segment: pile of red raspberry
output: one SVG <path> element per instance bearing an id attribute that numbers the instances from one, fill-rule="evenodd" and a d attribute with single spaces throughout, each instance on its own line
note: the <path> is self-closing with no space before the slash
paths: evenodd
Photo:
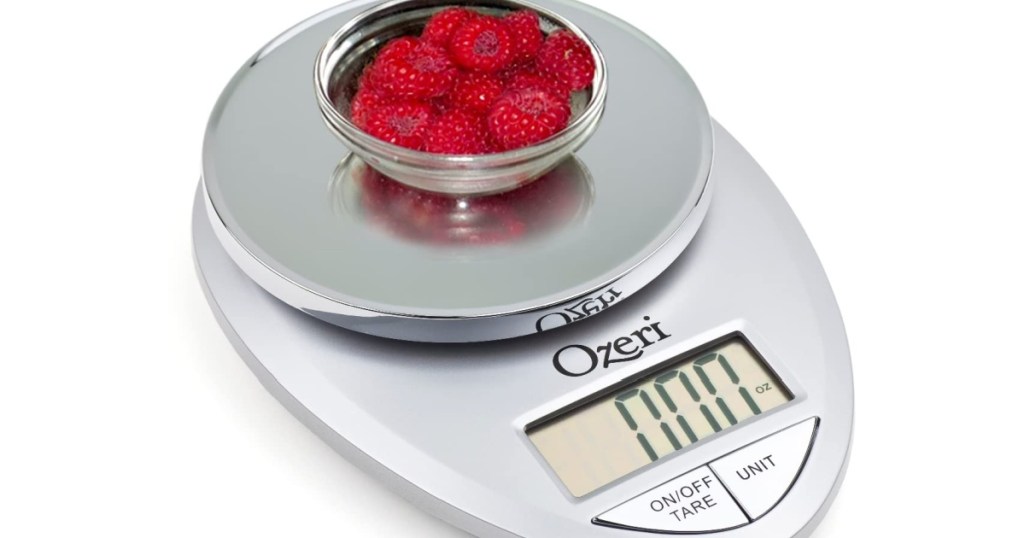
<path id="1" fill-rule="evenodd" d="M 525 9 L 498 18 L 462 8 L 448 8 L 429 19 L 420 37 L 401 37 L 386 43 L 360 78 L 358 89 L 351 101 L 350 117 L 354 124 L 376 138 L 411 149 L 441 154 L 475 155 L 508 151 L 535 145 L 566 129 L 571 118 L 571 94 L 592 86 L 596 63 L 588 45 L 570 30 L 560 30 L 544 36 L 537 13 Z"/>

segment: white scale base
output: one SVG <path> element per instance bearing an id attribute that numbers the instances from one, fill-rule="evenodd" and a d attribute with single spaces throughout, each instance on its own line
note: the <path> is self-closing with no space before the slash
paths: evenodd
<path id="1" fill-rule="evenodd" d="M 716 124 L 715 190 L 709 213 L 696 238 L 673 266 L 639 293 L 604 313 L 562 329 L 503 342 L 480 344 L 412 344 L 361 335 L 328 325 L 281 303 L 248 279 L 223 252 L 208 223 L 203 189 L 197 194 L 193 225 L 197 266 L 211 305 L 238 352 L 272 394 L 335 449 L 422 508 L 475 535 L 489 537 L 626 537 L 642 535 L 634 530 L 595 525 L 595 517 L 625 527 L 673 533 L 701 530 L 726 538 L 805 537 L 812 533 L 838 491 L 848 458 L 853 420 L 853 390 L 848 347 L 840 315 L 824 272 L 793 213 L 767 177 L 734 139 Z M 578 500 L 568 493 L 524 434 L 528 426 L 568 405 L 709 342 L 742 333 L 795 395 L 793 402 L 711 437 Z M 656 321 L 671 337 L 657 343 L 634 361 L 600 365 L 587 375 L 569 378 L 552 368 L 552 355 L 569 344 L 599 346 Z M 643 495 L 665 485 L 716 487 L 719 476 L 744 510 L 706 510 L 678 525 L 670 511 L 656 511 Z M 731 484 L 729 468 L 765 464 L 758 440 L 787 438 L 798 433 L 801 456 L 779 457 L 757 485 Z"/>

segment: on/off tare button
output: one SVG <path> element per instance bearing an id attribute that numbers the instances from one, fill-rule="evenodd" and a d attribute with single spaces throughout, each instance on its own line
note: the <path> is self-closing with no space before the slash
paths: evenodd
<path id="1" fill-rule="evenodd" d="M 679 533 L 720 531 L 745 525 L 750 522 L 708 467 L 704 466 L 649 491 L 595 518 L 595 523 L 646 530 Z"/>
<path id="2" fill-rule="evenodd" d="M 809 419 L 730 454 L 710 464 L 711 467 L 750 517 L 756 520 L 774 508 L 788 492 L 802 470 L 816 429 L 817 419 Z"/>

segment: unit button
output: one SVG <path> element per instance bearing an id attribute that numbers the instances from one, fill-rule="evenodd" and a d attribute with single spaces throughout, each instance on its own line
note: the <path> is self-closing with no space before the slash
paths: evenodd
<path id="1" fill-rule="evenodd" d="M 817 418 L 798 424 L 739 450 L 714 462 L 710 466 L 750 517 L 756 520 L 771 510 L 787 493 L 803 468 L 817 425 Z"/>
<path id="2" fill-rule="evenodd" d="M 688 533 L 710 532 L 724 530 L 744 525 L 750 522 L 707 465 L 695 470 L 647 492 L 595 518 L 595 523 L 657 532 Z"/>

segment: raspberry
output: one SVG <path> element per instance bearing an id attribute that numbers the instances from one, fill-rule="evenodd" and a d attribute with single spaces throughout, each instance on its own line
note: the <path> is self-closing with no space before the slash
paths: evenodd
<path id="1" fill-rule="evenodd" d="M 488 112 L 493 103 L 501 96 L 505 89 L 501 81 L 494 75 L 483 73 L 468 72 L 462 74 L 457 78 L 452 91 L 449 95 L 450 102 L 454 107 L 481 114 Z"/>
<path id="2" fill-rule="evenodd" d="M 512 38 L 508 30 L 501 20 L 491 16 L 478 16 L 468 21 L 455 31 L 449 46 L 454 61 L 463 68 L 487 72 L 497 72 L 510 64 L 513 55 Z"/>
<path id="3" fill-rule="evenodd" d="M 362 85 L 350 102 L 350 120 L 358 127 L 365 130 L 367 125 L 368 115 L 371 110 L 385 103 L 387 99 L 366 85 Z"/>
<path id="4" fill-rule="evenodd" d="M 475 12 L 462 8 L 449 8 L 441 11 L 434 15 L 427 23 L 422 33 L 422 39 L 426 41 L 443 47 L 447 47 L 451 40 L 453 33 L 468 20 L 476 16 Z"/>
<path id="5" fill-rule="evenodd" d="M 578 36 L 567 30 L 560 30 L 550 34 L 537 54 L 537 65 L 542 75 L 560 82 L 572 91 L 580 91 L 590 86 L 593 82 L 596 67 L 593 54 L 588 45 Z"/>
<path id="6" fill-rule="evenodd" d="M 512 38 L 513 57 L 512 61 L 517 63 L 532 60 L 540 49 L 544 41 L 544 36 L 540 27 L 540 18 L 535 12 L 528 10 L 522 10 L 507 15 L 503 20 Z"/>
<path id="7" fill-rule="evenodd" d="M 498 100 L 488 115 L 488 128 L 492 138 L 499 149 L 507 151 L 526 147 L 540 142 L 563 130 L 568 124 L 571 114 L 570 106 L 566 100 L 560 98 L 555 91 L 542 88 L 530 88 L 507 93 Z"/>
<path id="8" fill-rule="evenodd" d="M 547 78 L 535 72 L 524 70 L 511 75 L 505 87 L 506 91 L 510 91 L 526 89 L 546 89 L 552 92 L 559 98 L 568 102 L 570 98 L 570 91 L 558 81 Z"/>
<path id="9" fill-rule="evenodd" d="M 435 119 L 425 140 L 425 150 L 432 153 L 460 155 L 477 155 L 486 153 L 487 149 L 486 132 L 485 124 L 482 117 L 460 110 L 453 110 Z"/>
<path id="10" fill-rule="evenodd" d="M 394 39 L 385 44 L 378 53 L 374 61 L 377 64 L 386 62 L 392 59 L 405 56 L 412 52 L 419 43 L 418 38 L 407 36 Z M 372 71 L 372 66 L 366 70 Z"/>
<path id="11" fill-rule="evenodd" d="M 370 72 L 370 84 L 384 93 L 396 97 L 427 99 L 443 95 L 450 90 L 458 73 L 457 69 L 443 48 L 424 42 L 403 38 L 387 45 L 378 56 Z"/>
<path id="12" fill-rule="evenodd" d="M 384 104 L 370 109 L 365 113 L 366 121 L 365 131 L 369 134 L 384 141 L 414 150 L 422 150 L 424 146 L 424 141 L 434 117 L 433 110 L 429 105 L 416 101 L 401 101 L 396 103 Z"/>

